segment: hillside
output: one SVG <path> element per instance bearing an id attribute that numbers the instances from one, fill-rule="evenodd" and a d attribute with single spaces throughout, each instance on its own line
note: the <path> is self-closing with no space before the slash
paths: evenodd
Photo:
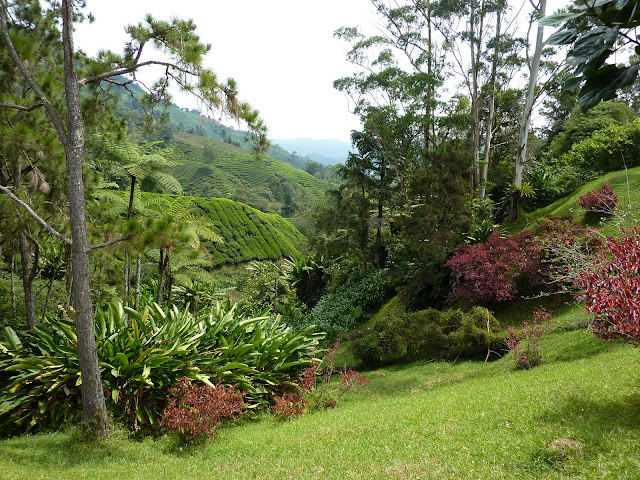
<path id="1" fill-rule="evenodd" d="M 522 215 L 511 229 L 518 230 L 535 222 L 546 215 L 555 215 L 572 213 L 576 221 L 585 222 L 585 212 L 578 204 L 579 197 L 595 190 L 600 189 L 605 181 L 609 183 L 619 198 L 618 206 L 620 211 L 616 219 L 598 224 L 590 225 L 594 227 L 598 227 L 601 232 L 606 235 L 616 234 L 620 226 L 630 226 L 638 223 L 637 212 L 640 212 L 640 166 L 624 171 L 610 172 L 582 186 L 569 195 L 543 208 Z"/>
<path id="2" fill-rule="evenodd" d="M 278 215 L 265 213 L 244 204 L 221 198 L 178 197 L 158 194 L 144 193 L 144 197 L 162 196 L 180 199 L 185 202 L 190 202 L 198 207 L 214 223 L 214 231 L 223 238 L 223 242 L 219 243 L 207 242 L 207 248 L 211 256 L 210 261 L 211 266 L 220 266 L 226 264 L 236 264 L 253 260 L 279 259 L 285 257 L 295 257 L 299 255 L 299 249 L 304 245 L 306 238 L 290 223 Z"/>
<path id="3" fill-rule="evenodd" d="M 226 143 L 196 135 L 175 132 L 173 144 L 185 154 L 184 164 L 174 168 L 173 173 L 183 186 L 185 194 L 200 197 L 222 197 L 245 203 L 264 212 L 275 213 L 288 217 L 322 199 L 330 183 L 263 154 L 258 159 L 254 153 Z"/>
<path id="4" fill-rule="evenodd" d="M 330 479 L 571 479 L 636 479 L 640 474 L 640 432 L 638 428 L 639 402 L 637 387 L 637 349 L 618 343 L 597 341 L 590 332 L 570 326 L 583 317 L 575 307 L 556 314 L 556 328 L 540 339 L 544 365 L 531 370 L 515 371 L 510 354 L 483 366 L 483 361 L 419 362 L 407 366 L 387 368 L 365 373 L 372 383 L 368 388 L 341 397 L 338 407 L 282 422 L 265 416 L 259 422 L 245 423 L 220 430 L 210 442 L 187 452 L 177 452 L 169 437 L 139 443 L 119 435 L 103 441 L 103 449 L 80 441 L 77 433 L 57 433 L 18 437 L 0 442 L 0 461 L 5 479 L 66 478 L 127 479 L 180 478 L 305 479 Z"/>

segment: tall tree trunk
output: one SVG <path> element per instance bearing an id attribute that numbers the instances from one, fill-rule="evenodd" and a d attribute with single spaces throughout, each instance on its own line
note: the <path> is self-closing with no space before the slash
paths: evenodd
<path id="1" fill-rule="evenodd" d="M 130 281 L 131 259 L 130 249 L 127 243 L 125 243 L 124 274 L 123 301 L 123 306 L 129 306 L 130 288 Z M 133 206 L 135 189 L 136 177 L 131 174 L 131 183 L 129 200 L 127 216 L 127 220 L 131 220 L 133 213 Z"/>
<path id="2" fill-rule="evenodd" d="M 530 71 L 528 89 L 526 100 L 520 127 L 518 150 L 515 165 L 514 174 L 513 191 L 511 196 L 509 218 L 512 221 L 516 220 L 519 212 L 521 196 L 521 190 L 526 157 L 527 148 L 531 117 L 535 96 L 535 90 L 542 53 L 543 45 L 544 47 L 543 36 L 544 26 L 538 23 L 534 55 L 530 67 Z M 545 15 L 546 7 L 546 0 L 540 0 L 537 11 L 539 19 Z"/>
<path id="3" fill-rule="evenodd" d="M 491 147 L 493 131 L 493 118 L 495 110 L 496 85 L 497 67 L 499 60 L 499 45 L 501 25 L 501 12 L 499 9 L 497 12 L 495 41 L 491 75 L 491 84 L 488 116 L 486 124 L 484 151 L 484 161 L 482 173 L 481 188 L 481 198 L 486 198 L 486 186 L 488 179 L 488 173 L 491 157 Z"/>
<path id="4" fill-rule="evenodd" d="M 35 327 L 36 319 L 35 296 L 33 290 L 33 281 L 37 267 L 37 257 L 35 262 L 31 259 L 33 254 L 29 240 L 27 237 L 27 227 L 26 223 L 22 223 L 19 228 L 18 235 L 18 244 L 21 260 L 21 266 L 24 303 L 27 329 L 31 330 Z M 22 157 L 18 155 L 15 162 L 13 177 L 14 188 L 18 191 L 22 188 Z"/>
<path id="5" fill-rule="evenodd" d="M 73 37 L 73 0 L 63 0 L 62 5 L 65 84 L 68 130 L 63 142 L 65 150 L 72 246 L 73 305 L 75 309 L 75 316 L 78 345 L 78 357 L 82 383 L 81 389 L 83 410 L 83 420 L 89 430 L 101 436 L 108 435 L 108 425 L 106 407 L 97 355 L 93 310 L 90 285 L 90 254 L 86 219 L 85 190 L 83 178 L 84 142 L 84 126 L 80 106 L 80 95 L 76 70 Z"/>
<path id="6" fill-rule="evenodd" d="M 162 298 L 162 292 L 164 284 L 166 272 L 166 264 L 165 259 L 168 255 L 165 256 L 164 250 L 161 247 L 160 252 L 160 257 L 158 265 L 159 275 L 158 285 L 157 288 L 156 303 L 161 304 Z"/>
<path id="7" fill-rule="evenodd" d="M 472 130 L 472 186 L 471 191 L 475 192 L 480 183 L 480 167 L 479 163 L 480 149 L 480 118 L 479 95 L 479 81 L 478 81 L 481 58 L 482 46 L 482 38 L 484 26 L 484 1 L 480 6 L 480 13 L 477 12 L 476 0 L 471 0 L 470 21 L 470 45 L 471 67 L 471 104 L 473 121 Z M 476 19 L 479 15 L 480 21 L 479 25 L 476 25 Z"/>

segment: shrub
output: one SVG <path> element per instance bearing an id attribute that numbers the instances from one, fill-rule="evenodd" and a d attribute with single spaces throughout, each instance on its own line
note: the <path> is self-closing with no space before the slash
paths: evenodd
<path id="1" fill-rule="evenodd" d="M 504 340 L 498 321 L 486 308 L 476 307 L 466 313 L 456 310 L 442 312 L 434 309 L 429 309 L 407 314 L 391 316 L 378 322 L 372 327 L 355 336 L 350 346 L 356 359 L 368 366 L 376 366 L 425 359 L 447 358 L 460 356 L 471 357 L 486 353 L 491 347 L 501 344 Z"/>
<path id="2" fill-rule="evenodd" d="M 526 254 L 527 247 L 532 247 L 533 237 L 532 232 L 523 232 L 515 236 L 508 236 L 502 237 L 499 232 L 493 232 L 485 242 L 472 245 L 462 245 L 445 264 L 458 276 L 454 289 L 451 295 L 451 300 L 466 299 L 472 302 L 478 302 L 499 303 L 512 300 L 517 292 L 516 280 L 523 275 L 531 259 Z"/>
<path id="3" fill-rule="evenodd" d="M 619 338 L 636 344 L 640 342 L 640 227 L 632 227 L 630 234 L 622 228 L 624 236 L 619 240 L 613 237 L 608 237 L 592 267 L 578 273 L 576 284 L 582 288 L 582 293 L 575 298 L 586 303 L 586 311 L 594 315 L 594 320 L 591 328 L 597 337 L 609 340 Z"/>
<path id="4" fill-rule="evenodd" d="M 497 231 L 490 235 L 486 242 L 473 245 L 462 245 L 445 264 L 457 275 L 450 301 L 465 299 L 472 303 L 500 303 L 513 300 L 521 287 L 534 288 L 538 291 L 558 288 L 563 289 L 573 280 L 566 275 L 567 269 L 580 258 L 588 260 L 594 247 L 598 245 L 598 238 L 592 235 L 590 230 L 574 222 L 572 218 L 549 217 L 544 219 L 530 231 L 526 231 L 514 236 L 502 237 Z"/>
<path id="5" fill-rule="evenodd" d="M 328 340 L 333 340 L 339 335 L 354 328 L 357 324 L 365 319 L 365 313 L 373 311 L 383 304 L 387 297 L 390 287 L 388 270 L 376 270 L 355 283 L 341 287 L 335 292 L 323 296 L 312 310 L 307 324 L 312 323 L 316 325 L 318 330 L 326 333 Z"/>
<path id="6" fill-rule="evenodd" d="M 542 357 L 539 348 L 538 339 L 544 332 L 541 324 L 551 321 L 552 315 L 544 309 L 534 311 L 534 319 L 533 323 L 524 322 L 520 337 L 516 332 L 513 326 L 508 327 L 509 335 L 507 339 L 507 345 L 511 351 L 517 368 L 522 369 L 529 369 L 538 366 L 542 361 Z"/>
<path id="7" fill-rule="evenodd" d="M 275 403 L 272 410 L 278 418 L 283 419 L 302 415 L 307 404 L 307 401 L 300 394 L 292 392 L 287 392 L 275 398 Z"/>
<path id="8" fill-rule="evenodd" d="M 602 186 L 600 190 L 595 190 L 579 198 L 578 205 L 586 210 L 588 213 L 597 215 L 612 216 L 618 209 L 617 205 L 619 200 L 617 195 L 611 187 L 606 181 Z"/>
<path id="9" fill-rule="evenodd" d="M 237 384 L 246 394 L 245 400 L 252 405 L 268 405 L 281 386 L 295 381 L 305 367 L 311 364 L 321 335 L 312 333 L 312 328 L 295 333 L 275 319 L 266 317 L 246 318 L 236 315 L 234 309 L 226 310 L 218 304 L 193 316 L 188 310 L 180 311 L 175 307 L 168 311 L 155 304 L 140 312 L 112 303 L 107 310 L 99 309 L 96 315 L 96 342 L 102 381 L 109 410 L 117 421 L 134 430 L 154 425 L 164 405 L 167 392 L 182 377 L 214 387 L 214 383 Z M 71 419 L 79 409 L 80 400 L 78 359 L 73 318 L 48 319 L 20 340 L 12 329 L 4 329 L 4 339 L 0 338 L 0 370 L 11 373 L 8 379 L 0 379 L 0 425 L 4 432 L 29 430 L 48 425 L 57 426 Z"/>
<path id="10" fill-rule="evenodd" d="M 182 444 L 192 443 L 205 436 L 213 436 L 216 428 L 225 420 L 234 418 L 243 412 L 244 404 L 243 399 L 244 393 L 238 391 L 233 387 L 219 383 L 213 388 L 208 385 L 195 385 L 186 377 L 182 377 L 175 386 L 169 389 L 169 399 L 168 406 L 163 410 L 159 424 L 172 433 L 177 435 Z"/>
<path id="11" fill-rule="evenodd" d="M 359 372 L 345 367 L 335 368 L 335 356 L 341 342 L 337 342 L 328 350 L 322 362 L 314 361 L 310 367 L 305 369 L 300 379 L 300 390 L 304 399 L 306 410 L 311 411 L 336 407 L 340 399 L 347 391 L 369 385 L 370 381 Z M 332 376 L 337 373 L 340 377 L 338 383 L 332 381 Z"/>

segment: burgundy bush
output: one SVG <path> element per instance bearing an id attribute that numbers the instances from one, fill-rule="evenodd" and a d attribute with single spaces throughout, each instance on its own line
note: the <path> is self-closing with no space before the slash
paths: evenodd
<path id="1" fill-rule="evenodd" d="M 233 387 L 218 383 L 215 388 L 205 385 L 194 385 L 187 377 L 182 377 L 175 386 L 169 390 L 170 397 L 168 406 L 163 411 L 159 424 L 174 433 L 187 442 L 203 435 L 213 436 L 215 427 L 219 425 L 223 420 L 233 418 L 242 413 L 244 406 L 243 398 L 245 394 L 238 391 Z"/>
<path id="2" fill-rule="evenodd" d="M 465 299 L 475 302 L 499 303 L 512 300 L 517 292 L 516 280 L 529 270 L 535 271 L 531 264 L 532 256 L 538 258 L 533 241 L 533 234 L 527 231 L 514 236 L 508 236 L 502 237 L 499 232 L 495 231 L 488 237 L 487 241 L 479 244 L 461 246 L 445 264 L 449 268 L 459 276 L 451 296 L 452 300 Z"/>
<path id="3" fill-rule="evenodd" d="M 273 412 L 280 418 L 286 418 L 303 415 L 307 402 L 300 394 L 288 392 L 275 398 L 275 404 L 272 408 Z"/>
<path id="4" fill-rule="evenodd" d="M 619 200 L 617 195 L 611 187 L 606 181 L 600 190 L 595 190 L 579 198 L 578 205 L 583 208 L 588 212 L 599 214 L 611 215 L 618 210 L 617 204 Z"/>
<path id="5" fill-rule="evenodd" d="M 594 315 L 592 329 L 598 338 L 609 339 L 621 338 L 629 342 L 640 343 L 640 227 L 632 227 L 630 236 L 627 231 L 622 229 L 624 236 L 619 240 L 613 237 L 608 237 L 599 257 L 595 261 L 592 268 L 579 272 L 576 282 L 584 291 L 575 298 L 586 303 L 586 311 Z"/>

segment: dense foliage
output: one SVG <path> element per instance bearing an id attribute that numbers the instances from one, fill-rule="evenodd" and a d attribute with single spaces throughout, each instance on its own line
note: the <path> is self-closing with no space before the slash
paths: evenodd
<path id="1" fill-rule="evenodd" d="M 382 305 L 387 298 L 390 287 L 388 270 L 378 270 L 369 274 L 360 280 L 340 287 L 333 292 L 322 297 L 311 311 L 311 315 L 300 325 L 315 324 L 319 331 L 326 332 L 328 339 L 334 339 L 339 335 L 352 329 L 361 322 L 365 320 L 367 315 L 374 312 L 376 308 Z"/>
<path id="2" fill-rule="evenodd" d="M 244 318 L 218 305 L 194 315 L 187 310 L 180 311 L 175 307 L 167 311 L 154 304 L 140 312 L 112 303 L 106 310 L 99 309 L 96 316 L 96 336 L 99 364 L 109 410 L 116 420 L 135 430 L 153 426 L 164 408 L 168 389 L 176 385 L 181 376 L 213 387 L 218 382 L 236 386 L 246 394 L 245 401 L 250 404 L 267 404 L 279 388 L 296 380 L 303 368 L 310 364 L 321 335 L 313 333 L 314 327 L 295 333 L 275 319 L 266 317 Z M 0 346 L 1 395 L 0 400 L 0 423 L 7 433 L 60 425 L 75 418 L 81 382 L 78 367 L 75 330 L 72 319 L 68 316 L 55 320 L 50 318 L 20 339 L 11 328 L 6 328 Z"/>
<path id="3" fill-rule="evenodd" d="M 464 299 L 475 302 L 500 303 L 514 299 L 517 292 L 517 283 L 519 279 L 538 270 L 539 254 L 533 239 L 533 233 L 528 231 L 512 236 L 503 236 L 497 231 L 489 236 L 486 242 L 470 245 L 463 245 L 456 252 L 445 264 L 456 274 L 457 278 L 454 289 L 451 295 L 452 300 Z"/>
<path id="4" fill-rule="evenodd" d="M 476 356 L 482 354 L 486 355 L 490 349 L 499 350 L 504 342 L 505 336 L 500 330 L 500 324 L 486 308 L 475 307 L 467 313 L 459 310 L 441 311 L 430 309 L 399 315 L 394 315 L 377 322 L 374 326 L 355 334 L 351 347 L 355 358 L 369 366 L 376 366 L 395 363 L 407 362 L 420 359 L 434 359 Z"/>

